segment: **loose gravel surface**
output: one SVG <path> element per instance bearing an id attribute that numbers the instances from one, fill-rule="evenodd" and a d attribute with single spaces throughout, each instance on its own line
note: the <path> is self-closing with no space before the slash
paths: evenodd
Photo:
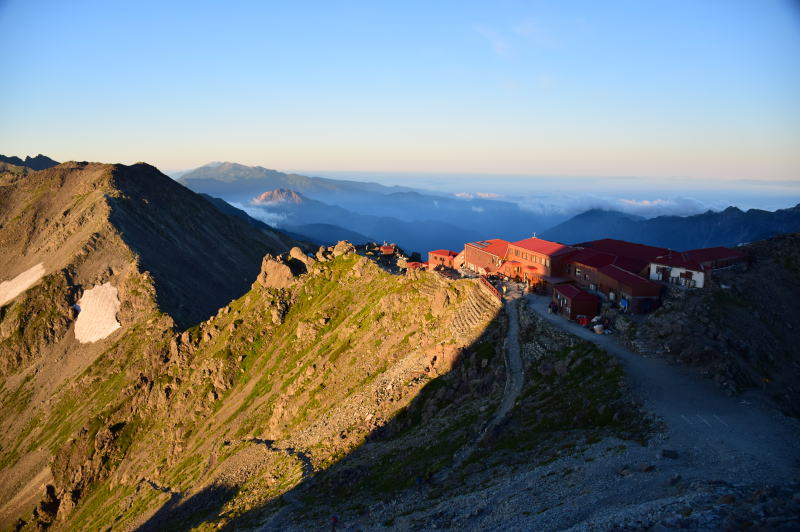
<path id="1" fill-rule="evenodd" d="M 548 298 L 529 295 L 525 297 L 527 305 L 553 324 L 601 347 L 622 361 L 632 388 L 650 410 L 663 419 L 668 427 L 667 445 L 684 450 L 696 459 L 698 464 L 707 474 L 729 481 L 744 480 L 778 482 L 796 479 L 799 455 L 797 447 L 799 430 L 797 420 L 786 417 L 766 405 L 754 394 L 737 397 L 728 396 L 710 381 L 686 368 L 668 365 L 665 361 L 636 354 L 622 347 L 613 335 L 599 335 L 561 317 L 547 312 Z"/>

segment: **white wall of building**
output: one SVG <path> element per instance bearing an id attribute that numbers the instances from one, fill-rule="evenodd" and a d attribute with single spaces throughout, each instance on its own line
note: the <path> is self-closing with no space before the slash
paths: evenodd
<path id="1" fill-rule="evenodd" d="M 694 283 L 694 287 L 699 288 L 703 288 L 705 279 L 705 273 L 678 267 L 671 267 L 664 265 L 653 263 L 651 263 L 649 276 L 651 280 L 658 281 L 662 280 L 660 275 L 658 269 L 662 267 L 666 267 L 670 268 L 670 283 L 685 286 L 684 282 L 685 280 L 680 276 L 686 272 L 691 272 Z"/>

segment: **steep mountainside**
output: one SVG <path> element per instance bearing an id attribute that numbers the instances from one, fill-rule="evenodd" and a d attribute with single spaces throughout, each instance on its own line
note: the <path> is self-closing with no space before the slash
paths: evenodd
<path id="1" fill-rule="evenodd" d="M 651 219 L 645 219 L 611 211 L 594 210 L 583 213 L 544 232 L 543 238 L 571 244 L 604 238 L 612 238 L 631 241 L 656 246 L 682 250 L 718 246 L 731 246 L 763 239 L 779 234 L 800 231 L 800 205 L 772 212 L 755 209 L 744 211 L 734 207 L 730 207 L 720 212 L 710 212 L 686 217 L 672 216 L 663 216 Z"/>
<path id="2" fill-rule="evenodd" d="M 9 279 L 41 262 L 48 274 L 67 268 L 72 284 L 82 285 L 105 273 L 110 277 L 116 269 L 125 269 L 133 256 L 139 270 L 148 272 L 155 284 L 159 306 L 180 324 L 190 324 L 205 318 L 225 303 L 247 290 L 264 253 L 285 251 L 295 243 L 277 231 L 262 231 L 210 207 L 208 202 L 145 163 L 131 166 L 78 163 L 66 163 L 47 170 L 29 173 L 25 178 L 6 174 L 1 178 L 0 211 L 0 243 L 5 251 L 0 258 L 0 271 Z M 108 264 L 96 260 L 93 250 L 102 248 Z M 87 268 L 80 266 L 85 260 L 93 264 Z"/>
<path id="3" fill-rule="evenodd" d="M 714 379 L 718 384 L 732 393 L 754 388 L 763 390 L 789 415 L 800 417 L 800 358 L 797 347 L 797 335 L 800 330 L 800 314 L 796 313 L 800 300 L 800 234 L 795 233 L 753 243 L 740 248 L 751 256 L 749 266 L 715 272 L 713 286 L 708 289 L 687 291 L 679 289 L 670 290 L 662 307 L 652 314 L 631 322 L 627 335 L 632 346 L 646 353 L 654 353 L 679 363 L 697 367 Z"/>
<path id="4" fill-rule="evenodd" d="M 66 437 L 81 428 L 68 423 L 89 425 L 104 406 L 85 418 L 83 408 L 97 407 L 93 394 L 102 394 L 101 402 L 122 393 L 126 376 L 109 371 L 89 376 L 86 369 L 97 363 L 110 363 L 104 352 L 135 358 L 157 352 L 164 344 L 163 336 L 176 324 L 194 324 L 249 289 L 265 252 L 284 251 L 295 242 L 278 232 L 266 232 L 219 212 L 204 200 L 146 164 L 123 166 L 72 162 L 41 171 L 6 172 L 0 175 L 0 392 L 0 428 L 4 436 L 0 444 L 0 501 L 0 521 L 9 517 L 9 511 L 40 498 L 40 483 L 53 481 L 52 461 Z M 57 412 L 52 406 L 57 399 L 72 401 Z"/>
<path id="5" fill-rule="evenodd" d="M 482 330 L 497 310 L 478 283 L 466 281 L 450 286 L 436 277 L 394 278 L 366 259 L 348 254 L 330 262 L 313 263 L 308 260 L 308 267 L 296 259 L 264 260 L 261 275 L 249 293 L 220 310 L 214 318 L 182 334 L 173 335 L 170 320 L 158 312 L 152 300 L 148 311 L 140 304 L 132 323 L 120 313 L 124 327 L 109 340 L 74 348 L 64 357 L 28 361 L 10 369 L 0 393 L 2 408 L 2 500 L 7 501 L 0 511 L 5 520 L 33 507 L 33 497 L 45 496 L 35 515 L 24 518 L 30 523 L 58 520 L 63 528 L 82 530 L 110 525 L 118 515 L 133 523 L 151 519 L 150 529 L 161 529 L 162 515 L 152 515 L 164 493 L 150 486 L 169 486 L 170 490 L 193 494 L 219 489 L 229 494 L 240 484 L 255 481 L 262 489 L 251 505 L 272 497 L 297 481 L 297 457 L 319 469 L 361 443 L 370 430 L 382 425 L 415 396 L 431 375 L 452 365 L 461 347 Z M 18 316 L 37 301 L 53 298 L 59 289 L 49 279 L 4 309 L 0 326 L 14 337 L 14 328 L 24 325 Z M 146 286 L 146 275 L 120 285 L 121 297 L 126 304 L 134 286 Z M 55 377 L 45 366 L 59 359 L 70 369 Z M 44 396 L 40 386 L 46 372 L 57 381 Z M 71 329 L 72 314 L 64 315 L 65 329 Z M 252 468 L 264 469 L 264 476 L 251 477 Z M 490 389 L 496 379 L 491 377 L 479 389 Z M 265 445 L 276 450 L 265 455 L 259 448 Z M 44 338 L 43 344 L 66 341 L 62 339 Z M 312 272 L 298 279 L 295 273 L 307 269 Z M 68 358 L 83 356 L 79 365 Z M 469 308 L 468 319 L 459 310 Z"/>
<path id="6" fill-rule="evenodd" d="M 60 164 L 46 156 L 40 154 L 35 157 L 26 156 L 25 161 L 16 156 L 8 156 L 0 155 L 0 161 L 14 165 L 28 168 L 32 170 L 40 170 L 52 167 Z"/>

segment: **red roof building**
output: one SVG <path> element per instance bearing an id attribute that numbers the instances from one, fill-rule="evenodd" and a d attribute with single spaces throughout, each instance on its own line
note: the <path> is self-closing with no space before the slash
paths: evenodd
<path id="1" fill-rule="evenodd" d="M 574 251 L 573 247 L 533 237 L 509 243 L 507 253 L 507 261 L 513 265 L 503 270 L 504 274 L 519 281 L 533 282 L 554 280 L 563 274 L 566 259 Z"/>
<path id="2" fill-rule="evenodd" d="M 600 307 L 600 301 L 598 297 L 570 284 L 561 284 L 555 286 L 553 290 L 553 301 L 558 309 L 558 312 L 571 320 L 575 320 L 580 314 L 589 317 L 593 317 L 598 314 Z"/>
<path id="3" fill-rule="evenodd" d="M 597 271 L 597 290 L 607 295 L 610 300 L 618 302 L 623 309 L 635 312 L 647 312 L 657 307 L 659 303 L 661 294 L 661 286 L 653 282 L 613 264 L 601 267 Z"/>
<path id="4" fill-rule="evenodd" d="M 449 250 L 441 249 L 439 250 L 430 251 L 428 255 L 428 263 L 432 265 L 431 267 L 440 266 L 453 269 L 455 266 L 454 261 L 458 254 L 459 253 Z"/>
<path id="5" fill-rule="evenodd" d="M 705 286 L 711 275 L 713 270 L 727 267 L 747 259 L 746 254 L 734 249 L 722 247 L 713 247 L 692 250 L 684 252 L 669 252 L 652 260 L 649 269 L 649 275 L 650 279 L 664 282 L 688 288 L 701 288 Z"/>
<path id="6" fill-rule="evenodd" d="M 396 249 L 394 244 L 385 244 L 379 247 L 382 255 L 385 256 L 389 256 L 394 255 Z"/>
<path id="7" fill-rule="evenodd" d="M 656 247 L 614 239 L 603 239 L 577 244 L 575 247 L 588 249 L 613 255 L 617 257 L 617 261 L 621 260 L 624 264 L 617 264 L 634 273 L 644 273 L 650 263 L 654 258 L 668 253 L 669 249 Z"/>
<path id="8" fill-rule="evenodd" d="M 501 239 L 490 239 L 465 244 L 464 255 L 464 266 L 482 275 L 498 273 L 504 260 L 505 260 L 509 242 Z"/>

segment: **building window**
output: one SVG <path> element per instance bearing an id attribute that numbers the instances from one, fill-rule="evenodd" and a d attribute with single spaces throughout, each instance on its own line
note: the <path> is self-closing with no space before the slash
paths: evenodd
<path id="1" fill-rule="evenodd" d="M 545 262 L 546 267 L 550 268 L 550 259 L 546 259 Z"/>

